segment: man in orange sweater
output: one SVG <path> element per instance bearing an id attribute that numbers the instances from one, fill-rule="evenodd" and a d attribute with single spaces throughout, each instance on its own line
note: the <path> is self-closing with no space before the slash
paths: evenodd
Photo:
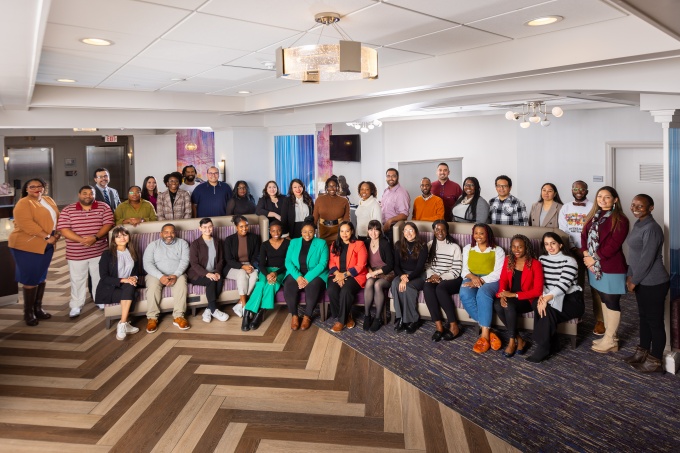
<path id="1" fill-rule="evenodd" d="M 423 178 L 421 181 L 420 187 L 422 195 L 414 199 L 412 220 L 432 221 L 440 219 L 444 219 L 444 204 L 441 198 L 431 193 L 431 182 L 429 178 Z"/>

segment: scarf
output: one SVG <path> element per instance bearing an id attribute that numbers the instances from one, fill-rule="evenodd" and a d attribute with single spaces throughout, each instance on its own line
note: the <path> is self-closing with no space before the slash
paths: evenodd
<path id="1" fill-rule="evenodd" d="M 599 240 L 599 226 L 606 221 L 607 218 L 611 216 L 612 210 L 606 211 L 605 215 L 601 215 L 603 211 L 600 208 L 593 217 L 591 225 L 588 234 L 587 243 L 589 255 L 595 260 L 593 267 L 596 280 L 601 280 L 602 274 L 600 260 L 597 254 L 600 245 Z"/>

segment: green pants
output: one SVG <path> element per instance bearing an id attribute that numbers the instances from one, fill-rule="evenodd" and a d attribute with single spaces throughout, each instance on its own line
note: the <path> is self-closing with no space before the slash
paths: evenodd
<path id="1" fill-rule="evenodd" d="M 277 274 L 276 280 L 273 284 L 269 284 L 267 280 L 267 274 L 274 272 L 279 268 L 274 268 L 268 267 L 265 272 L 260 272 L 259 275 L 258 280 L 253 290 L 245 307 L 245 309 L 255 313 L 261 309 L 273 309 L 275 299 L 275 295 L 281 286 L 285 276 L 285 273 Z"/>

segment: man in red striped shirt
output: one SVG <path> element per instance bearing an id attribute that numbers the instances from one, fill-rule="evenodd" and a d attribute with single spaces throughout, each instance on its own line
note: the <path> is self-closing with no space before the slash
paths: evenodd
<path id="1" fill-rule="evenodd" d="M 99 261 L 101 255 L 108 245 L 108 233 L 115 224 L 112 209 L 104 203 L 95 201 L 94 190 L 91 186 L 83 186 L 79 191 L 78 202 L 66 206 L 62 211 L 59 217 L 56 229 L 60 231 L 66 242 L 66 257 L 69 267 L 71 288 L 70 313 L 71 318 L 79 316 L 86 299 L 87 279 L 89 274 L 92 282 L 92 294 L 93 300 L 99 280 Z"/>

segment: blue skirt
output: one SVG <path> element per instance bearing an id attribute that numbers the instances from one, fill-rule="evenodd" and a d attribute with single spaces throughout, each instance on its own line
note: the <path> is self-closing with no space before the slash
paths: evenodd
<path id="1" fill-rule="evenodd" d="M 16 265 L 15 276 L 15 280 L 23 285 L 32 286 L 36 286 L 45 281 L 47 277 L 48 269 L 51 262 L 54 251 L 54 246 L 48 243 L 44 254 L 39 254 L 10 248 L 13 257 Z"/>
<path id="2" fill-rule="evenodd" d="M 626 294 L 626 274 L 614 274 L 602 273 L 601 279 L 597 280 L 594 273 L 593 274 L 589 269 L 588 274 L 590 286 L 596 289 L 596 290 L 605 294 L 620 295 Z"/>

